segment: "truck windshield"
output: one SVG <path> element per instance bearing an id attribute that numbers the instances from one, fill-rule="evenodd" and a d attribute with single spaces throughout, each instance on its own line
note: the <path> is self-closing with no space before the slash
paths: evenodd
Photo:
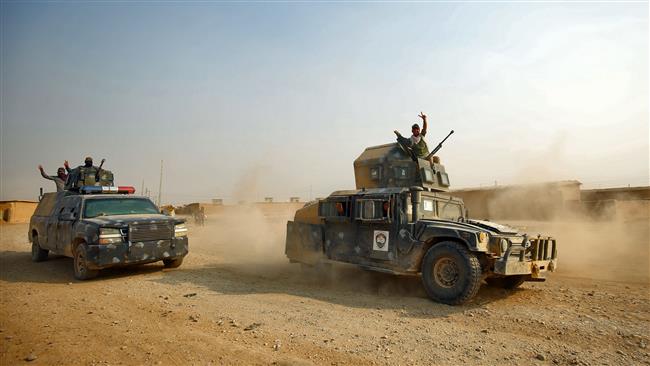
<path id="1" fill-rule="evenodd" d="M 117 215 L 142 214 L 155 214 L 159 213 L 155 205 L 150 201 L 146 199 L 122 198 L 109 198 L 105 199 L 90 199 L 85 202 L 84 217 L 91 218 L 100 216 Z"/>

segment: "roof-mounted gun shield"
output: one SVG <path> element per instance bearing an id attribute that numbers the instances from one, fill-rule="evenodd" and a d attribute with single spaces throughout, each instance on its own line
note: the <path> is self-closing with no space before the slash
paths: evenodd
<path id="1" fill-rule="evenodd" d="M 354 161 L 356 189 L 371 188 L 404 187 L 419 186 L 434 191 L 448 191 L 449 185 L 449 179 L 443 165 L 439 163 L 432 163 L 428 160 L 419 158 L 415 160 L 396 143 L 369 147 Z"/>

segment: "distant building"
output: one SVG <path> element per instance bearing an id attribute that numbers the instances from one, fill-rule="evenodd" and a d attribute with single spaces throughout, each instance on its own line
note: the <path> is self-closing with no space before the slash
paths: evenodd
<path id="1" fill-rule="evenodd" d="M 273 203 L 273 197 L 265 197 L 264 200 L 265 203 Z"/>
<path id="2" fill-rule="evenodd" d="M 39 203 L 35 201 L 19 200 L 15 200 L 11 201 L 0 201 L 0 210 L 2 222 L 9 223 L 28 223 L 38 204 Z"/>
<path id="3" fill-rule="evenodd" d="M 223 199 L 218 198 L 220 199 L 218 199 L 216 198 L 211 200 L 213 205 L 223 205 Z"/>
<path id="4" fill-rule="evenodd" d="M 290 197 L 290 202 L 293 203 L 299 203 L 300 201 L 300 197 Z"/>

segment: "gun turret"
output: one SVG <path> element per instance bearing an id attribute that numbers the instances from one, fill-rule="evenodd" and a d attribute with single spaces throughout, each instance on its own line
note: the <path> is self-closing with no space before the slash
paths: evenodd
<path id="1" fill-rule="evenodd" d="M 413 156 L 406 148 L 397 143 L 367 147 L 362 154 L 354 161 L 355 179 L 357 189 L 369 188 L 408 187 L 418 186 L 431 191 L 449 191 L 449 179 L 444 166 L 439 163 L 432 163 L 428 160 Z M 440 149 L 436 148 L 436 152 Z"/>

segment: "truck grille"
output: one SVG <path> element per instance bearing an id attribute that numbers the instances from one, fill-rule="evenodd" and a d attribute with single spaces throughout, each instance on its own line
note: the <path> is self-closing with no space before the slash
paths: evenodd
<path id="1" fill-rule="evenodd" d="M 160 222 L 162 223 L 151 223 L 133 224 L 129 226 L 129 240 L 132 242 L 146 241 L 163 240 L 167 240 L 173 238 L 174 229 L 171 223 Z"/>
<path id="2" fill-rule="evenodd" d="M 531 244 L 531 259 L 535 261 L 557 259 L 557 247 L 556 240 L 552 238 L 548 237 L 541 237 L 539 236 L 530 240 Z"/>

